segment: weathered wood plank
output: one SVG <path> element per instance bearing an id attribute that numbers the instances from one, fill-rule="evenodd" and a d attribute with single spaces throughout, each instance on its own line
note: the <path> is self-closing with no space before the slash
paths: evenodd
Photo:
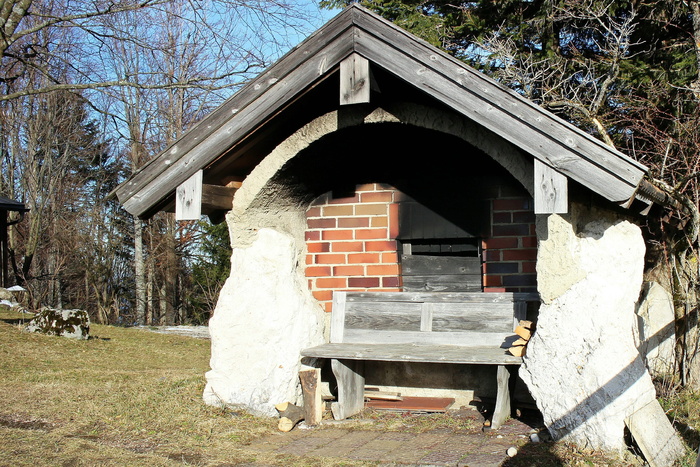
<path id="1" fill-rule="evenodd" d="M 568 212 L 568 182 L 566 177 L 539 160 L 535 158 L 534 173 L 534 214 L 549 214 L 556 213 L 563 214 Z"/>
<path id="2" fill-rule="evenodd" d="M 455 257 L 424 255 L 401 255 L 401 263 L 402 275 L 481 275 L 481 262 L 479 258 L 475 257 Z"/>
<path id="3" fill-rule="evenodd" d="M 343 299 L 350 303 L 356 301 L 375 302 L 427 302 L 442 303 L 453 302 L 462 303 L 466 302 L 471 303 L 504 303 L 516 301 L 540 301 L 539 294 L 535 293 L 500 292 L 478 293 L 461 293 L 457 292 L 451 293 L 408 292 L 335 292 L 334 297 L 337 295 L 344 295 Z"/>
<path id="4" fill-rule="evenodd" d="M 463 276 L 453 275 L 449 276 L 443 275 L 431 275 L 421 276 L 417 275 L 415 276 L 406 276 L 402 277 L 402 289 L 409 292 L 413 291 L 434 292 L 448 293 L 449 292 L 481 292 L 482 288 L 481 280 L 481 276 Z"/>
<path id="5" fill-rule="evenodd" d="M 202 211 L 205 212 L 220 210 L 229 211 L 232 209 L 233 197 L 237 189 L 235 188 L 223 186 L 207 184 L 202 184 L 202 197 L 201 201 Z"/>
<path id="6" fill-rule="evenodd" d="M 488 346 L 499 347 L 512 340 L 512 333 L 487 331 L 453 332 L 448 331 L 444 332 L 398 331 L 361 329 L 345 329 L 345 337 L 344 342 L 363 344 L 367 343 L 386 344 L 403 344 L 459 346 L 466 348 Z"/>
<path id="7" fill-rule="evenodd" d="M 646 168 L 530 102 L 452 58 L 440 53 L 429 44 L 416 40 L 384 20 L 380 22 L 373 17 L 359 17 L 355 50 L 373 62 L 380 63 L 391 72 L 512 143 L 522 148 L 568 176 L 585 184 L 612 201 L 628 200 L 646 172 Z"/>
<path id="8" fill-rule="evenodd" d="M 465 348 L 461 346 L 397 344 L 393 345 L 378 344 L 331 343 L 305 349 L 301 352 L 302 356 L 318 358 L 334 358 L 356 360 L 438 363 L 465 364 L 502 364 L 506 365 L 522 363 L 522 358 L 513 356 L 507 353 L 505 349 L 494 347 L 473 347 Z"/>
<path id="9" fill-rule="evenodd" d="M 180 221 L 199 220 L 201 216 L 202 194 L 202 189 L 203 171 L 199 170 L 188 179 L 177 187 L 176 192 L 176 220 Z"/>
<path id="10" fill-rule="evenodd" d="M 127 182 L 119 186 L 115 191 L 120 201 L 128 199 L 159 174 L 166 167 L 175 163 L 203 140 L 229 122 L 232 116 L 247 108 L 272 86 L 289 75 L 311 56 L 321 53 L 319 60 L 314 60 L 312 64 L 319 75 L 336 66 L 338 61 L 352 51 L 352 40 L 342 40 L 340 46 L 336 43 L 338 38 L 347 34 L 354 24 L 356 15 L 351 9 L 337 15 L 323 27 L 291 50 L 256 78 L 251 81 L 204 118 L 182 137 L 149 162 Z M 328 44 L 339 49 L 340 55 L 334 60 L 334 55 L 324 55 L 323 50 L 329 50 Z"/>
<path id="11" fill-rule="evenodd" d="M 370 73 L 369 62 L 366 58 L 354 53 L 340 62 L 340 105 L 361 104 L 370 102 Z"/>
<path id="12" fill-rule="evenodd" d="M 176 159 L 163 152 L 158 156 L 159 164 L 145 167 L 135 175 L 117 195 L 127 211 L 137 215 L 145 212 L 153 205 L 166 198 L 171 191 L 170 187 L 178 185 L 192 174 L 194 169 L 208 165 L 230 148 L 234 146 L 256 127 L 267 120 L 295 99 L 298 93 L 316 80 L 328 78 L 326 67 L 337 63 L 351 51 L 351 44 L 348 38 L 336 38 L 311 58 L 306 66 L 296 68 L 283 77 L 269 79 L 265 91 L 256 96 L 254 107 L 249 105 L 240 109 L 232 109 L 229 115 L 236 114 L 236 119 L 230 119 L 212 132 L 196 137 L 196 144 L 188 151 Z"/>
<path id="13" fill-rule="evenodd" d="M 344 326 L 346 307 L 346 302 L 347 294 L 343 292 L 335 292 L 333 295 L 333 299 L 330 329 L 330 343 L 338 343 L 343 342 L 344 336 Z"/>
<path id="14" fill-rule="evenodd" d="M 341 420 L 351 416 L 361 411 L 364 407 L 364 362 L 352 360 L 343 360 L 333 359 L 331 362 L 331 367 L 338 384 L 338 401 L 332 404 L 331 408 L 334 419 Z"/>

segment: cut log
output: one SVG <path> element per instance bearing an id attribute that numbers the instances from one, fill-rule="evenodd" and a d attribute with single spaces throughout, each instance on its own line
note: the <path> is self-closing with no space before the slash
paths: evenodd
<path id="1" fill-rule="evenodd" d="M 533 329 L 533 322 L 528 320 L 520 320 L 519 323 L 520 327 L 521 325 L 522 327 L 532 331 Z"/>
<path id="2" fill-rule="evenodd" d="M 515 330 L 515 334 L 526 340 L 529 340 L 531 336 L 531 330 L 519 325 L 520 326 L 517 326 Z"/>
<path id="3" fill-rule="evenodd" d="M 307 425 L 312 426 L 317 425 L 322 421 L 323 405 L 321 390 L 321 369 L 300 370 L 299 375 L 303 393 L 305 421 Z"/>
<path id="4" fill-rule="evenodd" d="M 304 419 L 304 410 L 301 408 L 289 402 L 285 402 L 274 406 L 280 415 L 280 419 L 278 423 L 278 428 L 280 431 L 287 432 L 291 431 L 298 422 Z"/>
<path id="5" fill-rule="evenodd" d="M 508 349 L 508 352 L 512 355 L 517 357 L 521 357 L 525 355 L 526 351 L 526 346 L 513 346 Z"/>
<path id="6" fill-rule="evenodd" d="M 520 339 L 519 339 L 514 342 L 513 342 L 512 346 L 523 346 L 527 344 L 528 342 L 528 340 L 522 338 Z"/>

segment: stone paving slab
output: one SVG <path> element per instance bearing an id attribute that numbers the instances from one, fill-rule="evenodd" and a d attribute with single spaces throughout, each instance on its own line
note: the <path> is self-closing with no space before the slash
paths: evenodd
<path id="1" fill-rule="evenodd" d="M 334 425 L 329 426 L 323 425 L 310 429 L 295 428 L 292 432 L 271 434 L 254 440 L 246 449 L 263 453 L 287 456 L 334 459 L 352 461 L 363 461 L 383 466 L 415 465 L 420 466 L 450 466 L 493 467 L 501 465 L 508 457 L 506 452 L 509 447 L 522 445 L 526 440 L 532 428 L 516 420 L 510 420 L 497 432 L 482 432 L 479 425 L 469 430 L 456 430 L 442 429 L 419 433 L 414 433 L 407 431 L 380 431 L 368 426 L 345 428 Z"/>

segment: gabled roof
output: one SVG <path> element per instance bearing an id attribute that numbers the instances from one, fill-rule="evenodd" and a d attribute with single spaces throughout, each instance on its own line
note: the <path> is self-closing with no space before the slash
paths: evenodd
<path id="1" fill-rule="evenodd" d="M 141 217 L 147 217 L 172 203 L 176 188 L 200 169 L 206 169 L 226 159 L 226 167 L 233 167 L 247 157 L 246 149 L 263 140 L 262 135 L 269 134 L 274 117 L 291 108 L 322 87 L 327 78 L 337 72 L 340 62 L 355 53 L 367 59 L 372 67 L 405 83 L 408 88 L 432 99 L 485 127 L 558 172 L 574 180 L 611 201 L 621 203 L 633 199 L 647 168 L 540 107 L 474 69 L 358 5 L 354 4 L 347 8 L 230 98 L 114 191 L 127 211 Z M 329 106 L 317 98 L 307 102 L 308 106 Z M 335 108 L 339 106 L 336 86 Z"/>

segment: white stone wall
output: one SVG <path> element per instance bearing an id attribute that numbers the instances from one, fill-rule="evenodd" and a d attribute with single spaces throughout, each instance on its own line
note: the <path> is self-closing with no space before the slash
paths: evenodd
<path id="1" fill-rule="evenodd" d="M 222 291 L 213 317 L 209 326 L 212 343 L 211 370 L 206 374 L 207 384 L 204 394 L 204 401 L 211 405 L 239 406 L 257 415 L 276 415 L 274 405 L 288 401 L 301 405 L 301 393 L 297 374 L 301 368 L 300 350 L 321 343 L 323 339 L 322 311 L 313 301 L 299 273 L 298 261 L 301 245 L 291 236 L 269 228 L 262 228 L 258 232 L 251 246 L 234 248 L 231 274 Z"/>
<path id="2" fill-rule="evenodd" d="M 520 373 L 544 416 L 546 424 L 555 439 L 565 439 L 584 447 L 621 452 L 624 448 L 624 419 L 638 409 L 655 400 L 655 391 L 650 377 L 635 345 L 636 305 L 641 290 L 645 248 L 640 228 L 607 212 L 573 204 L 570 215 L 539 216 L 537 222 L 539 242 L 538 261 L 538 288 L 542 299 L 536 332 L 530 342 Z"/>

